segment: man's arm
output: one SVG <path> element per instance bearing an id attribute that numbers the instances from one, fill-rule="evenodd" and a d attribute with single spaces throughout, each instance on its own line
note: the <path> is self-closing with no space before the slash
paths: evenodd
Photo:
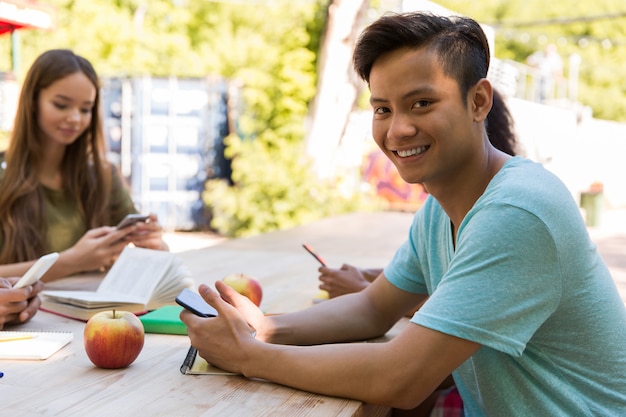
<path id="1" fill-rule="evenodd" d="M 276 344 L 289 344 L 304 345 L 363 340 L 380 336 L 387 332 L 403 315 L 409 307 L 402 311 L 402 305 L 413 306 L 419 300 L 424 299 L 425 295 L 412 294 L 401 290 L 389 283 L 382 274 L 375 282 L 362 291 L 328 300 L 301 311 L 284 315 L 271 316 L 257 333 L 257 338 Z"/>
<path id="2" fill-rule="evenodd" d="M 248 377 L 259 377 L 289 386 L 317 393 L 349 398 L 400 408 L 412 408 L 424 400 L 458 366 L 478 349 L 479 345 L 410 323 L 401 334 L 388 343 L 356 343 L 321 345 L 314 344 L 365 339 L 385 333 L 409 308 L 425 297 L 408 293 L 398 289 L 381 276 L 364 291 L 324 302 L 300 312 L 266 318 L 251 318 L 246 309 L 251 306 L 238 295 L 220 283 L 215 284 L 221 294 L 202 286 L 200 291 L 207 301 L 217 309 L 220 315 L 216 318 L 204 319 L 185 312 L 180 315 L 187 325 L 192 344 L 208 362 L 225 369 L 241 373 Z M 274 343 L 304 344 L 312 346 L 287 346 Z M 257 340 L 252 335 L 250 324 L 257 330 Z"/>
<path id="3" fill-rule="evenodd" d="M 249 378 L 258 377 L 303 390 L 334 396 L 355 399 L 370 403 L 405 409 L 414 408 L 424 400 L 461 364 L 480 348 L 478 344 L 448 335 L 411 323 L 396 337 L 388 343 L 369 343 L 331 344 L 315 346 L 295 346 L 273 345 L 251 340 L 246 357 L 242 360 L 240 372 Z"/>

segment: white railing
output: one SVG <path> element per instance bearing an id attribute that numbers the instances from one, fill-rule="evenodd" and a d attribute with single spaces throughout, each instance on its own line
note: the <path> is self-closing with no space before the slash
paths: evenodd
<path id="1" fill-rule="evenodd" d="M 489 74 L 489 78 L 505 95 L 535 102 L 540 102 L 546 104 L 568 107 L 577 102 L 578 82 L 578 68 L 579 60 L 577 56 L 570 57 L 568 77 L 560 76 L 547 77 L 542 75 L 539 70 L 531 66 L 512 60 L 504 60 L 493 58 Z"/>

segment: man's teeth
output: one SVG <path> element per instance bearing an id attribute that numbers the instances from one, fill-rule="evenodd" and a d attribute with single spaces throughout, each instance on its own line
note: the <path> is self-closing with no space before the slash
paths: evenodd
<path id="1" fill-rule="evenodd" d="M 397 153 L 400 157 L 408 157 L 413 155 L 420 154 L 427 150 L 429 146 L 422 146 L 417 148 L 406 150 L 398 150 Z"/>

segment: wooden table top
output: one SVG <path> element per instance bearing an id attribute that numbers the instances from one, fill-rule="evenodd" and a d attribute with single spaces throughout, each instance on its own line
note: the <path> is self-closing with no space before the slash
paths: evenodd
<path id="1" fill-rule="evenodd" d="M 75 340 L 45 361 L 14 361 L 0 360 L 0 370 L 5 374 L 0 380 L 0 392 L 3 413 L 13 416 L 243 416 L 386 416 L 390 410 L 356 401 L 319 395 L 289 388 L 264 381 L 250 380 L 240 376 L 182 375 L 179 369 L 189 346 L 188 336 L 147 334 L 142 352 L 129 368 L 118 370 L 106 370 L 93 367 L 83 348 L 83 323 L 41 311 L 29 323 L 6 330 L 72 330 Z M 310 305 L 317 290 L 318 262 L 302 248 L 302 243 L 310 244 L 332 267 L 346 262 L 363 267 L 380 267 L 386 264 L 407 235 L 412 216 L 407 213 L 356 213 L 327 219 L 289 230 L 270 233 L 245 239 L 228 240 L 216 246 L 178 254 L 191 271 L 197 283 L 212 284 L 229 273 L 242 272 L 255 276 L 263 286 L 264 296 L 261 308 L 268 313 L 280 313 L 300 310 Z M 96 289 L 100 277 L 92 276 L 67 278 L 47 285 L 45 289 Z M 395 333 L 406 323 L 402 321 L 389 334 Z"/>

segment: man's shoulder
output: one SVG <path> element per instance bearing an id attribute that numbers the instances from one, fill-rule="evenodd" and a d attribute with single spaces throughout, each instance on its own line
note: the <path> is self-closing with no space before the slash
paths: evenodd
<path id="1" fill-rule="evenodd" d="M 508 194 L 520 196 L 520 192 L 525 197 L 525 193 L 528 193 L 539 196 L 544 192 L 552 193 L 558 190 L 566 191 L 567 189 L 564 183 L 553 173 L 540 164 L 536 162 L 520 157 L 516 157 L 511 159 L 505 164 L 500 172 L 494 178 L 491 185 L 499 191 Z"/>
<path id="2" fill-rule="evenodd" d="M 563 182 L 553 173 L 538 163 L 522 158 L 513 158 L 494 179 L 485 192 L 480 203 L 481 208 L 491 207 L 495 210 L 502 206 L 515 207 L 547 221 L 559 218 L 572 219 L 579 216 L 579 210 L 572 194 Z"/>

